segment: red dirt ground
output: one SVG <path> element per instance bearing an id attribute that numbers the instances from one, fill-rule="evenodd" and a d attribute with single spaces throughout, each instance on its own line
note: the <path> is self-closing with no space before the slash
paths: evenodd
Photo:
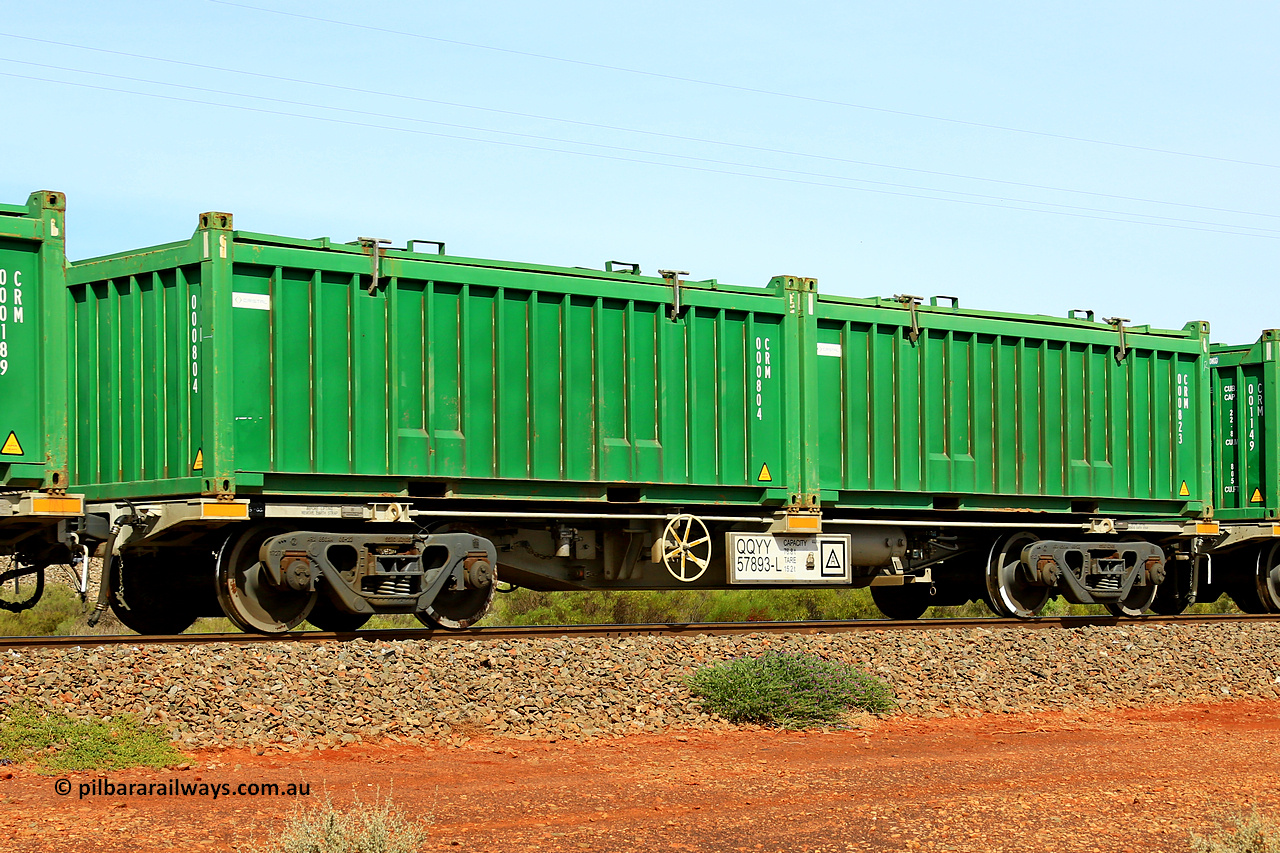
<path id="1" fill-rule="evenodd" d="M 1280 806 L 1280 775 L 1276 768 L 1280 729 L 1280 701 L 1075 714 L 991 715 L 968 719 L 868 719 L 865 729 L 805 734 L 767 730 L 669 732 L 582 743 L 476 738 L 460 748 L 408 746 L 389 742 L 301 754 L 206 751 L 193 754 L 189 769 L 111 773 L 110 782 L 310 782 L 312 804 L 328 793 L 336 805 L 388 795 L 412 814 L 431 818 L 427 851 L 847 851 L 852 850 L 1019 851 L 1187 851 L 1189 832 L 1214 830 L 1226 816 L 1257 806 L 1273 815 Z M 40 775 L 27 768 L 0 767 L 0 850 L 9 851 L 231 851 L 271 839 L 294 807 L 290 798 L 132 796 L 77 796 L 98 774 L 69 774 L 70 795 L 55 793 L 56 776 Z"/>

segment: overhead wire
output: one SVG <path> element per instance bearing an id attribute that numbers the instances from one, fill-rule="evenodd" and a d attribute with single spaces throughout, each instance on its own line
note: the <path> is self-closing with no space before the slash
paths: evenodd
<path id="1" fill-rule="evenodd" d="M 1118 142 L 914 112 L 710 80 L 576 59 L 436 36 L 375 25 L 337 19 L 225 0 L 207 0 L 215 4 L 323 23 L 513 55 L 698 85 L 822 104 L 979 128 L 1139 151 L 1273 169 L 1280 168 L 1280 164 L 1261 162 Z"/>
<path id="2" fill-rule="evenodd" d="M 569 150 L 509 141 L 475 137 L 321 116 L 162 94 L 4 72 L 0 72 L 0 76 L 152 98 L 330 123 L 525 149 L 716 174 L 885 195 L 1105 221 L 1268 239 L 1280 239 L 1280 234 L 1254 233 L 1271 230 L 1223 223 L 1201 223 L 1216 227 L 1128 218 L 1122 216 L 1144 216 L 1144 214 L 1124 214 L 1109 216 L 1063 210 L 1052 210 L 961 198 L 941 197 L 883 189 L 851 186 L 777 175 L 755 174 L 680 163 L 668 163 L 594 152 Z M 1015 200 L 1022 204 L 1049 204 Z"/>
<path id="3" fill-rule="evenodd" d="M 1265 218 L 1280 218 L 1277 214 L 1069 188 L 912 167 L 785 149 L 565 118 L 428 98 L 401 93 L 383 91 L 174 59 L 1 32 L 0 37 L 16 39 L 105 54 L 309 86 L 364 95 L 369 95 L 599 129 L 746 150 L 942 177 L 1101 198 Z M 65 69 L 61 66 L 43 66 L 92 74 L 102 73 L 75 69 Z"/>
<path id="4" fill-rule="evenodd" d="M 1010 198 L 932 187 L 919 186 L 741 162 L 553 137 L 527 133 L 451 123 L 400 115 L 257 95 L 199 86 L 162 81 L 0 57 L 0 61 L 138 83 L 163 86 L 236 98 L 245 98 L 290 106 L 326 110 L 375 118 L 426 124 L 453 129 L 496 134 L 561 144 L 576 145 L 657 157 L 665 157 L 736 168 L 756 169 L 810 178 L 843 181 L 1010 203 L 1038 205 L 1085 212 L 1120 214 L 1177 223 L 1245 228 L 1256 231 L 1280 234 L 1280 229 L 1274 229 L 1172 217 L 1129 211 L 1118 211 L 1030 199 Z"/>

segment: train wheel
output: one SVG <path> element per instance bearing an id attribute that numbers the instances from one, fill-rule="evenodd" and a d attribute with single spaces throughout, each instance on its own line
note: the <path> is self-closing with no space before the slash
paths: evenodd
<path id="1" fill-rule="evenodd" d="M 1027 545 L 1039 540 L 1036 535 L 1026 532 L 1018 532 L 998 538 L 991 547 L 986 568 L 986 600 L 989 607 L 998 615 L 1006 617 L 1034 618 L 1047 603 L 1053 591 L 1053 587 L 1033 582 L 1027 577 L 1021 562 L 1021 552 Z"/>
<path id="2" fill-rule="evenodd" d="M 1259 552 L 1257 563 L 1256 584 L 1260 600 L 1270 613 L 1280 613 L 1280 542 L 1269 545 L 1263 545 Z"/>
<path id="3" fill-rule="evenodd" d="M 1147 609 L 1151 607 L 1158 593 L 1158 585 L 1148 584 L 1140 586 L 1135 584 L 1128 595 L 1118 603 L 1109 603 L 1105 604 L 1106 609 L 1115 616 L 1132 618 L 1141 616 Z"/>
<path id="4" fill-rule="evenodd" d="M 482 560 L 471 564 L 464 573 L 465 581 L 461 588 L 448 588 L 441 591 L 425 611 L 415 614 L 422 624 L 432 628 L 438 627 L 453 630 L 465 630 L 487 614 L 493 600 L 497 585 L 497 573 L 487 561 Z"/>
<path id="5" fill-rule="evenodd" d="M 306 620 L 317 600 L 317 592 L 280 587 L 270 583 L 258 553 L 264 541 L 289 531 L 271 526 L 261 526 L 232 534 L 222 546 L 217 559 L 217 591 L 219 603 L 227 617 L 244 631 L 267 634 L 288 632 Z"/>
<path id="6" fill-rule="evenodd" d="M 356 631 L 364 625 L 370 618 L 370 614 L 355 614 L 340 610 L 326 595 L 319 595 L 313 608 L 307 618 L 310 623 L 321 631 L 344 633 Z"/>
<path id="7" fill-rule="evenodd" d="M 184 551 L 166 554 L 123 554 L 116 565 L 112 584 L 108 591 L 111 610 L 118 620 L 128 628 L 142 635 L 180 634 L 191 626 L 199 616 L 197 603 L 183 577 L 177 572 L 204 571 L 209 578 L 215 572 L 212 554 L 201 551 Z"/>
<path id="8" fill-rule="evenodd" d="M 1224 586 L 1229 596 L 1244 613 L 1261 614 L 1275 612 L 1272 606 L 1274 583 L 1269 562 L 1275 558 L 1274 553 L 1268 554 L 1269 548 L 1265 546 L 1253 546 L 1232 552 L 1230 556 L 1238 558 L 1230 562 L 1223 558 Z"/>
<path id="9" fill-rule="evenodd" d="M 918 619 L 932 604 L 929 584 L 905 584 L 900 586 L 870 586 L 871 596 L 877 608 L 889 619 L 906 621 Z"/>

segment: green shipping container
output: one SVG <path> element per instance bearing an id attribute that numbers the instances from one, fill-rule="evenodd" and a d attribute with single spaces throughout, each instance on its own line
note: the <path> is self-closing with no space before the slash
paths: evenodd
<path id="1" fill-rule="evenodd" d="M 1213 454 L 1218 517 L 1229 520 L 1261 520 L 1280 517 L 1280 424 L 1274 416 L 1268 417 L 1267 407 L 1280 397 L 1280 330 L 1268 330 L 1252 345 L 1212 347 L 1213 405 L 1216 437 Z"/>
<path id="2" fill-rule="evenodd" d="M 817 297 L 808 333 L 816 337 L 806 348 L 816 363 L 809 382 L 816 433 L 816 474 L 823 504 L 850 507 L 889 507 L 902 510 L 1024 509 L 1109 514 L 1194 515 L 1213 503 L 1211 475 L 1206 464 L 1210 440 L 1207 324 L 1193 322 L 1176 331 L 1116 326 L 1085 319 L 1016 315 L 962 309 L 955 305 L 914 305 L 900 300 Z"/>
<path id="3" fill-rule="evenodd" d="M 45 191 L 32 193 L 26 205 L 0 205 L 0 488 L 65 490 L 67 483 L 67 449 L 68 421 L 65 373 L 67 356 L 65 283 L 64 222 L 65 199 L 61 193 Z"/>
<path id="4" fill-rule="evenodd" d="M 209 213 L 190 240 L 74 264 L 69 272 L 74 422 L 72 479 L 90 500 L 192 494 L 322 494 L 786 504 L 800 488 L 800 311 L 787 311 L 785 293 L 814 288 L 812 280 L 779 278 L 758 289 L 635 274 L 515 264 L 234 231 L 230 214 Z"/>

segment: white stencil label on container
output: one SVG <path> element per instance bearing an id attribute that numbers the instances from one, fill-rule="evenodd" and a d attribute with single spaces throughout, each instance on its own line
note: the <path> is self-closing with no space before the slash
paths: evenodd
<path id="1" fill-rule="evenodd" d="M 817 356 L 842 357 L 842 345 L 839 343 L 818 342 L 817 345 Z"/>
<path id="2" fill-rule="evenodd" d="M 261 294 L 233 292 L 232 297 L 232 306 L 235 308 L 244 308 L 269 311 L 271 306 L 270 294 Z"/>
<path id="3" fill-rule="evenodd" d="M 772 366 L 771 362 L 772 352 L 770 348 L 770 338 L 758 336 L 755 339 L 755 368 L 754 401 L 757 420 L 763 420 L 763 381 L 771 379 Z"/>
<path id="4" fill-rule="evenodd" d="M 1262 386 L 1249 379 L 1246 384 L 1247 421 L 1246 428 L 1246 435 L 1247 449 L 1253 452 L 1257 447 L 1258 420 L 1263 413 Z"/>
<path id="5" fill-rule="evenodd" d="M 1177 423 L 1177 444 L 1181 446 L 1184 442 L 1184 411 L 1190 410 L 1190 379 L 1188 374 L 1178 373 L 1176 377 L 1176 389 L 1175 404 Z"/>
<path id="6" fill-rule="evenodd" d="M 198 296 L 193 292 L 190 297 L 190 359 L 191 389 L 192 393 L 199 393 L 199 348 L 200 332 L 198 302 Z"/>
<path id="7" fill-rule="evenodd" d="M 25 307 L 23 303 L 23 291 L 22 272 L 18 270 L 10 271 L 0 268 L 0 375 L 5 375 L 11 366 L 8 335 L 10 325 L 23 325 L 25 320 Z"/>

